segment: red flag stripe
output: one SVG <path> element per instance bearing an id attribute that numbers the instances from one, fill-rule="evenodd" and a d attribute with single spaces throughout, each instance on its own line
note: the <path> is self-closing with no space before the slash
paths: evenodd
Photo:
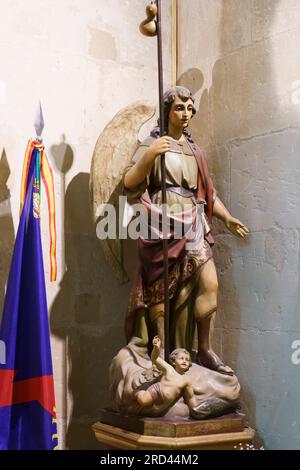
<path id="1" fill-rule="evenodd" d="M 38 401 L 43 408 L 55 417 L 56 415 L 54 409 L 55 405 L 53 375 L 35 377 L 24 380 L 14 381 L 15 375 L 17 371 L 11 370 L 0 370 L 0 381 L 1 385 L 0 396 L 0 407 L 3 407 L 26 403 L 32 401 Z"/>

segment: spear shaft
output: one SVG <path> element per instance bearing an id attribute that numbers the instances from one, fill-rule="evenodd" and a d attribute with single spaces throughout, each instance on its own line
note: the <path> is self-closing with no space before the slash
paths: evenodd
<path id="1" fill-rule="evenodd" d="M 167 209 L 166 186 L 166 177 L 165 154 L 161 154 L 161 175 L 162 179 L 161 183 L 162 189 L 162 218 L 163 240 L 163 254 L 164 276 L 164 342 L 165 360 L 169 362 L 169 305 L 169 294 L 168 263 L 168 240 L 167 236 L 168 232 L 167 221 Z M 161 0 L 157 0 L 157 46 L 158 68 L 159 99 L 159 108 L 160 136 L 164 136 L 165 132 L 164 108 L 163 97 L 163 71 L 162 48 L 161 10 Z"/>
<path id="2" fill-rule="evenodd" d="M 165 135 L 164 105 L 163 100 L 163 65 L 162 42 L 161 13 L 161 0 L 152 1 L 147 8 L 147 20 L 143 21 L 140 26 L 140 31 L 147 36 L 157 36 L 157 48 L 158 70 L 159 102 L 159 112 L 160 134 L 161 137 Z M 166 185 L 165 153 L 160 156 L 161 160 L 161 170 L 162 210 L 163 256 L 164 278 L 164 344 L 165 360 L 169 363 L 169 329 L 169 309 L 170 311 L 169 302 L 168 255 L 168 239 L 167 208 Z M 156 15 L 156 22 L 154 19 Z"/>

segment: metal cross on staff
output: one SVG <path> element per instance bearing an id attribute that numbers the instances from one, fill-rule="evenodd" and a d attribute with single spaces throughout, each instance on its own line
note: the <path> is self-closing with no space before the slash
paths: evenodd
<path id="1" fill-rule="evenodd" d="M 161 138 L 165 133 L 164 109 L 163 96 L 163 72 L 162 49 L 161 18 L 161 0 L 157 0 L 151 2 L 146 8 L 147 19 L 140 24 L 140 30 L 142 34 L 152 37 L 157 36 L 158 77 L 159 95 L 159 114 L 160 134 Z M 161 183 L 162 195 L 162 218 L 163 240 L 163 255 L 164 277 L 164 344 L 165 360 L 169 362 L 169 295 L 168 289 L 169 285 L 168 276 L 168 244 L 167 215 L 166 192 L 166 177 L 165 154 L 161 154 L 161 173 L 162 179 Z"/>

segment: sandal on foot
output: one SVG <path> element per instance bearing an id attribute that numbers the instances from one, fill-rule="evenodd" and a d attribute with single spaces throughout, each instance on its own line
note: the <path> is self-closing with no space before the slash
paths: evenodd
<path id="1" fill-rule="evenodd" d="M 234 371 L 229 366 L 225 365 L 223 361 L 213 352 L 210 352 L 206 351 L 208 357 L 204 358 L 202 356 L 200 360 L 199 353 L 198 351 L 198 357 L 197 355 L 198 360 L 198 364 L 202 366 L 220 373 L 226 375 L 232 376 L 234 375 Z"/>

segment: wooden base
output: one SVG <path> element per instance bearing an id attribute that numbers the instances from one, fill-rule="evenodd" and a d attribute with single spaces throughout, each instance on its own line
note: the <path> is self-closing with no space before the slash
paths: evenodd
<path id="1" fill-rule="evenodd" d="M 159 418 L 142 418 L 131 416 L 126 416 L 107 410 L 102 410 L 101 417 L 101 421 L 94 424 L 92 428 L 98 441 L 106 445 L 111 449 L 130 450 L 228 450 L 242 447 L 246 448 L 246 444 L 251 445 L 255 434 L 254 430 L 245 425 L 245 416 L 239 413 L 235 413 L 218 418 L 208 420 L 198 421 L 186 418 L 169 419 Z"/>

